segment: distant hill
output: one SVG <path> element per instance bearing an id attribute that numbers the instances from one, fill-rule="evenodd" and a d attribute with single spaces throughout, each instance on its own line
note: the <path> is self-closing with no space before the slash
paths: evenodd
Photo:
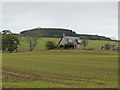
<path id="1" fill-rule="evenodd" d="M 85 38 L 89 40 L 105 40 L 110 41 L 111 39 L 107 37 L 103 36 L 94 35 L 82 34 L 78 34 L 74 31 L 68 29 L 54 28 L 34 28 L 36 29 L 26 30 L 19 33 L 23 36 L 32 36 L 30 35 L 35 33 L 35 32 L 39 35 L 37 36 L 44 37 L 57 38 L 61 38 L 63 34 L 64 32 L 66 36 L 71 36 L 76 37 Z"/>

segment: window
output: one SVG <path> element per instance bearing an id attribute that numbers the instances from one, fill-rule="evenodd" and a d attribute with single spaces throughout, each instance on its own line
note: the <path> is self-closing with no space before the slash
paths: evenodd
<path id="1" fill-rule="evenodd" d="M 78 40 L 79 43 L 81 43 L 81 40 Z"/>
<path id="2" fill-rule="evenodd" d="M 69 41 L 69 39 L 66 40 Z"/>
<path id="3" fill-rule="evenodd" d="M 71 38 L 70 40 L 69 38 L 69 42 L 72 42 Z"/>

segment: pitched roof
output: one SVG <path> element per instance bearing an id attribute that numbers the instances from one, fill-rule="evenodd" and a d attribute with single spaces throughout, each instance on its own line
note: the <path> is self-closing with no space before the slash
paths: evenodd
<path id="1" fill-rule="evenodd" d="M 77 44 L 81 44 L 82 42 L 83 41 L 79 40 L 76 39 Z"/>
<path id="2" fill-rule="evenodd" d="M 75 39 L 77 43 L 80 44 L 82 43 L 81 39 L 77 37 L 65 36 L 65 40 L 68 42 L 70 42 L 66 39 L 70 39 L 72 42 L 73 43 L 74 43 Z M 62 42 L 63 37 L 64 36 L 62 36 L 58 44 L 60 44 L 61 40 Z"/>
<path id="3" fill-rule="evenodd" d="M 77 40 L 77 43 L 82 43 L 82 40 L 81 42 L 80 38 L 77 37 L 65 36 L 66 41 L 69 42 L 67 39 L 69 39 L 74 43 L 75 40 Z"/>
<path id="4" fill-rule="evenodd" d="M 62 41 L 63 35 L 58 43 L 59 45 L 61 41 Z"/>
<path id="5" fill-rule="evenodd" d="M 76 39 L 80 39 L 77 37 L 65 36 L 65 39 L 71 39 L 75 40 Z"/>

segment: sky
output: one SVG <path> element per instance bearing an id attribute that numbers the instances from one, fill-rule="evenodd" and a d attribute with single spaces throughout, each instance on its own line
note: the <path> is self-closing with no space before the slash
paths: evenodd
<path id="1" fill-rule="evenodd" d="M 19 33 L 22 31 L 31 29 L 39 27 L 44 28 L 61 28 L 70 29 L 74 31 L 79 34 L 88 34 L 105 36 L 110 37 L 118 39 L 118 3 L 116 2 L 3 2 L 2 5 L 2 30 L 10 30 L 15 33 Z"/>

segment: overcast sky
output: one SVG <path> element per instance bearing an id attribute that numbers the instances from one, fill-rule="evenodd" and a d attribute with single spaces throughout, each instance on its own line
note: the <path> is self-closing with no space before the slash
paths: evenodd
<path id="1" fill-rule="evenodd" d="M 106 36 L 111 37 L 115 36 L 117 40 L 118 38 L 118 3 L 116 2 L 73 2 L 35 2 L 15 2 L 17 3 L 13 2 L 9 3 L 8 2 L 4 2 L 2 5 L 2 29 L 8 29 L 12 31 L 13 32 L 18 33 L 24 30 L 26 30 L 38 27 L 46 28 L 50 27 L 59 28 L 63 28 L 70 29 L 80 34 L 90 34 Z"/>

